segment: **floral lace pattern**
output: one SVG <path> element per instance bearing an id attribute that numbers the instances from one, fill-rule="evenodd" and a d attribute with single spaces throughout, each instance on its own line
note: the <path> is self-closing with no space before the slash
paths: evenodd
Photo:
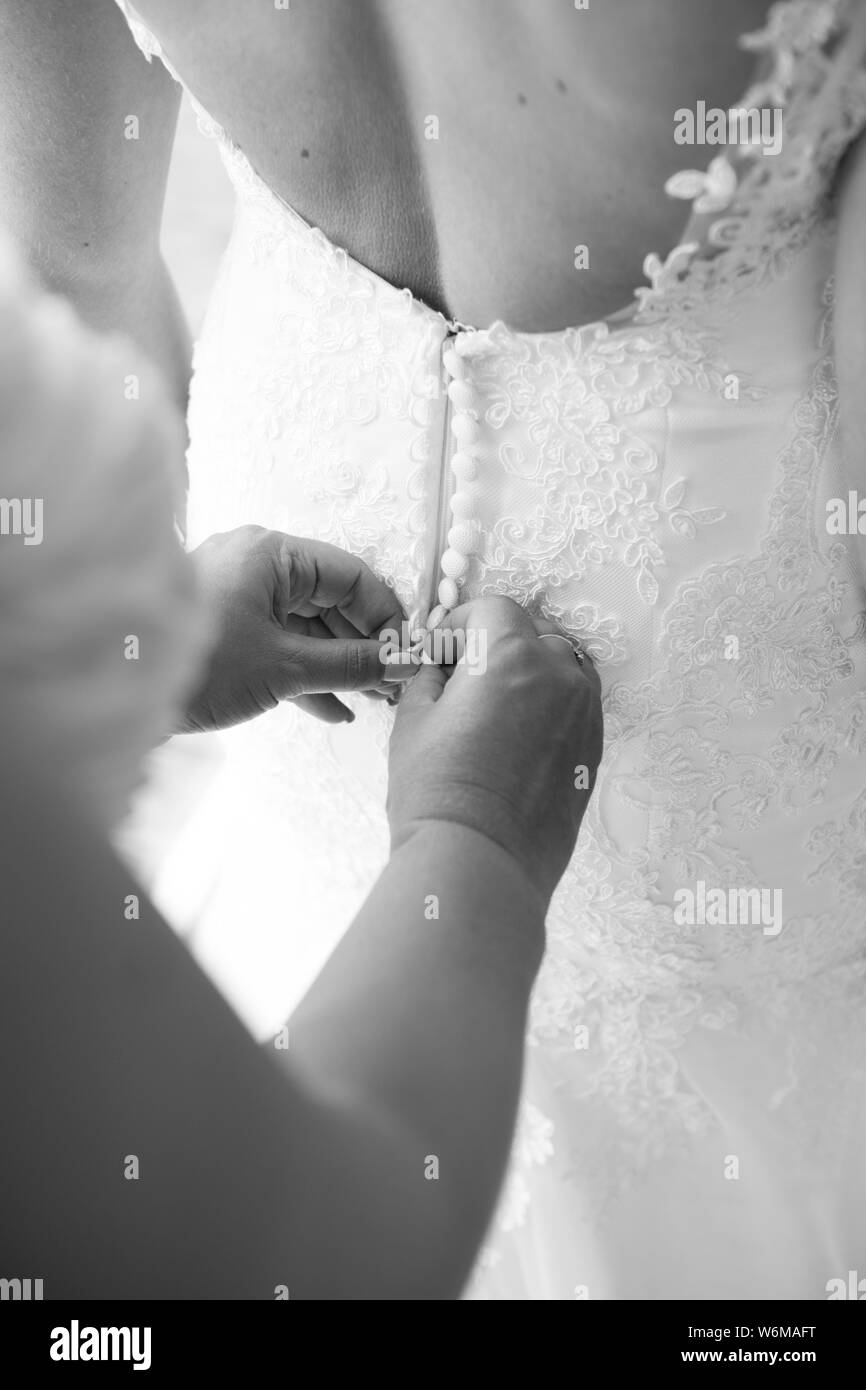
<path id="1" fill-rule="evenodd" d="M 505 436 L 496 449 L 496 510 L 486 528 L 488 542 L 479 568 L 482 592 L 509 592 L 539 606 L 550 599 L 557 588 L 580 580 L 615 560 L 634 573 L 635 590 L 644 604 L 655 605 L 659 595 L 655 566 L 666 564 L 664 542 L 667 533 L 697 539 L 699 528 L 719 522 L 726 515 L 721 507 L 686 507 L 687 479 L 680 477 L 659 488 L 661 447 L 653 446 L 654 423 L 669 406 L 679 386 L 723 394 L 726 376 L 709 343 L 684 331 L 628 329 L 613 334 L 605 323 L 578 330 L 523 339 L 501 326 L 474 337 L 465 355 L 480 401 L 482 419 L 494 439 Z M 518 514 L 502 515 L 502 478 L 520 481 Z M 599 657 L 595 631 L 577 633 Z M 758 399 L 760 391 L 743 383 L 743 392 Z M 537 506 L 526 501 L 533 484 Z"/>

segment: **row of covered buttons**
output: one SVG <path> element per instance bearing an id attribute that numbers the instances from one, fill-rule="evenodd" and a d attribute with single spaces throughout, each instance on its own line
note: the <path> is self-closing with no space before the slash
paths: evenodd
<path id="1" fill-rule="evenodd" d="M 450 379 L 447 390 L 452 407 L 451 430 L 456 444 L 449 463 L 456 485 L 449 504 L 453 520 L 447 535 L 447 546 L 442 555 L 440 564 L 442 575 L 438 588 L 438 604 L 429 615 L 427 623 L 428 630 L 437 627 L 448 612 L 458 606 L 460 599 L 460 585 L 468 572 L 472 556 L 480 550 L 481 532 L 476 515 L 475 496 L 471 486 L 478 476 L 478 448 L 480 432 L 473 389 L 467 378 L 467 368 L 461 352 L 462 341 L 457 337 L 443 355 L 443 365 Z"/>

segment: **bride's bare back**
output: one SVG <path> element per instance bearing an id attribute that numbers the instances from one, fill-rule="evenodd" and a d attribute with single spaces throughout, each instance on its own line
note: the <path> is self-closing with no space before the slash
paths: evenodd
<path id="1" fill-rule="evenodd" d="M 452 315 L 479 326 L 498 318 L 525 329 L 555 328 L 610 313 L 630 298 L 646 252 L 674 245 L 683 224 L 683 205 L 664 196 L 663 181 L 677 167 L 705 165 L 713 151 L 677 146 L 673 138 L 676 108 L 736 103 L 749 81 L 751 57 L 737 48 L 737 34 L 762 23 L 767 7 L 758 0 L 592 0 L 587 10 L 565 0 L 291 0 L 287 9 L 262 0 L 140 0 L 136 7 L 190 87 L 235 139 L 272 188 L 363 263 Z M 589 247 L 589 270 L 575 271 L 575 246 Z"/>

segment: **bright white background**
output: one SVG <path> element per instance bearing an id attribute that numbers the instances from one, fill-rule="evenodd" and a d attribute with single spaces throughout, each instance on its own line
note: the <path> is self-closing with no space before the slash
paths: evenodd
<path id="1" fill-rule="evenodd" d="M 183 99 L 167 193 L 162 242 L 165 256 L 173 275 L 192 330 L 198 333 L 219 260 L 230 233 L 233 208 L 233 193 L 219 156 L 217 142 L 199 133 L 188 99 Z"/>

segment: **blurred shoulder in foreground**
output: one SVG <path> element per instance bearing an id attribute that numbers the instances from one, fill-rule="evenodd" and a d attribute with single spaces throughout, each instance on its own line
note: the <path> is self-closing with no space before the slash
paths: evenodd
<path id="1" fill-rule="evenodd" d="M 0 232 L 0 693 L 7 726 L 13 710 L 31 726 L 60 778 L 80 786 L 101 822 L 115 821 L 136 783 L 141 756 L 161 737 L 198 667 L 209 634 L 196 598 L 191 570 L 174 530 L 175 484 L 183 449 L 183 426 L 159 379 L 127 339 L 100 337 L 83 326 L 65 300 L 42 293 L 31 283 L 11 242 Z"/>

